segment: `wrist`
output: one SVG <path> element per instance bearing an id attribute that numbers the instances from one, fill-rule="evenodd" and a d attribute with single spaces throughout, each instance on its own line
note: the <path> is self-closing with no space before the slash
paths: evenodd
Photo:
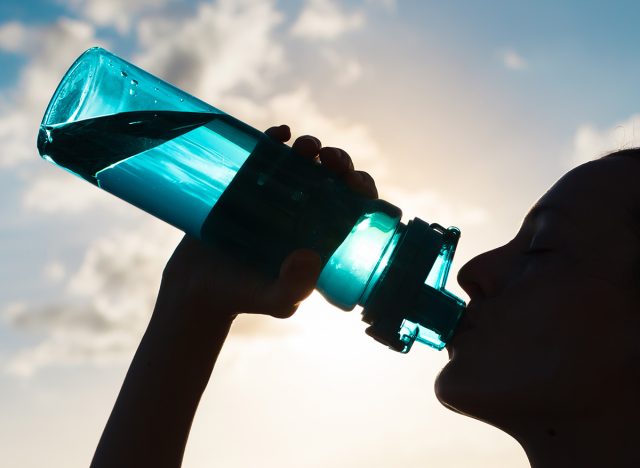
<path id="1" fill-rule="evenodd" d="M 140 347 L 150 371 L 166 374 L 173 381 L 180 381 L 191 390 L 183 389 L 189 393 L 198 394 L 204 391 L 219 354 L 229 332 L 233 317 L 219 317 L 214 320 L 208 320 L 206 324 L 202 324 L 190 317 L 180 309 L 167 308 L 163 305 L 157 305 L 147 328 Z"/>
<path id="2" fill-rule="evenodd" d="M 236 315 L 227 310 L 221 309 L 213 309 L 190 300 L 179 300 L 175 298 L 168 298 L 161 293 L 158 297 L 148 328 L 151 333 L 161 335 L 175 344 L 182 342 L 191 343 L 195 340 L 209 343 L 211 345 L 224 340 Z"/>
<path id="3" fill-rule="evenodd" d="M 204 330 L 212 328 L 214 332 L 222 325 L 231 323 L 238 312 L 230 301 L 223 300 L 223 295 L 212 286 L 203 287 L 198 278 L 194 279 L 187 277 L 177 278 L 164 275 L 154 308 L 153 317 L 160 321 L 169 323 L 173 326 L 177 326 L 190 328 L 189 324 Z"/>

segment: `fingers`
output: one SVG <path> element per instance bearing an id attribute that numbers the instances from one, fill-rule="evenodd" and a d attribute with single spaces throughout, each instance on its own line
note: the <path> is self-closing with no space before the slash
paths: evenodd
<path id="1" fill-rule="evenodd" d="M 325 147 L 323 148 L 319 139 L 310 135 L 305 135 L 296 139 L 291 148 L 301 156 L 309 160 L 318 160 L 327 168 L 341 177 L 348 186 L 353 190 L 368 198 L 378 198 L 378 192 L 373 178 L 367 173 L 363 171 L 355 171 L 352 159 L 347 152 L 339 148 L 331 147 Z M 278 127 L 272 127 L 265 132 L 269 136 L 280 141 L 288 141 L 291 136 L 290 128 L 284 124 Z"/>
<path id="2" fill-rule="evenodd" d="M 297 144 L 298 151 L 301 155 L 311 159 L 317 155 L 321 163 L 330 170 L 340 176 L 351 189 L 369 198 L 378 198 L 378 193 L 377 188 L 373 179 L 367 172 L 361 171 L 355 171 L 352 159 L 347 152 L 339 148 L 329 147 L 322 148 L 320 142 L 317 138 L 310 136 L 305 136 L 297 139 L 293 146 L 295 150 Z"/>
<path id="3" fill-rule="evenodd" d="M 321 147 L 320 141 L 315 137 L 309 135 L 305 135 L 296 139 L 291 148 L 294 150 L 300 155 L 308 159 L 315 159 Z M 290 128 L 286 125 L 277 126 L 271 127 L 264 132 L 271 138 L 284 143 L 291 138 L 291 133 Z"/>
<path id="4" fill-rule="evenodd" d="M 277 126 L 271 127 L 265 131 L 266 135 L 275 140 L 283 143 L 287 141 L 291 138 L 291 133 L 290 128 L 286 125 Z"/>
<path id="5" fill-rule="evenodd" d="M 296 139 L 292 146 L 292 149 L 301 156 L 307 159 L 311 160 L 315 159 L 319 152 L 321 148 L 321 144 L 320 140 L 315 137 L 309 135 L 305 135 Z"/>
<path id="6" fill-rule="evenodd" d="M 323 166 L 325 166 L 336 174 L 341 175 L 347 172 L 355 170 L 351 157 L 347 153 L 347 152 L 339 148 L 329 147 L 325 147 L 319 150 L 319 158 Z"/>
<path id="7" fill-rule="evenodd" d="M 372 199 L 378 198 L 378 192 L 373 178 L 365 171 L 352 171 L 343 174 L 343 179 L 350 188 L 360 194 Z"/>
<path id="8" fill-rule="evenodd" d="M 311 250 L 305 249 L 299 249 L 288 256 L 283 263 L 280 272 L 279 278 L 268 286 L 260 299 L 260 308 L 262 312 L 278 318 L 286 318 L 291 316 L 297 309 L 300 303 L 311 294 L 314 289 L 322 267 L 321 260 L 318 254 Z"/>

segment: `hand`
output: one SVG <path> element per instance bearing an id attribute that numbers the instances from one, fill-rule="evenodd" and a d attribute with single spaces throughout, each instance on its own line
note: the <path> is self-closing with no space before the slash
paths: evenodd
<path id="1" fill-rule="evenodd" d="M 314 288 L 322 267 L 320 257 L 312 250 L 302 249 L 292 252 L 283 262 L 277 279 L 267 277 L 248 265 L 242 263 L 222 250 L 189 237 L 185 236 L 174 252 L 164 271 L 159 300 L 169 304 L 169 308 L 182 315 L 186 313 L 196 318 L 203 326 L 221 316 L 232 317 L 241 312 L 266 314 L 281 318 L 289 317 L 295 312 L 300 302 L 310 295 Z M 317 138 L 310 136 L 302 136 L 295 141 L 292 148 L 300 157 L 316 160 L 340 176 L 354 190 L 372 198 L 377 198 L 377 191 L 373 179 L 365 172 L 355 171 L 351 158 L 343 149 L 323 147 Z M 288 141 L 292 137 L 288 126 L 283 126 L 268 128 L 265 133 L 272 138 L 281 142 Z"/>
<path id="2" fill-rule="evenodd" d="M 278 279 L 268 278 L 216 248 L 185 236 L 174 252 L 166 267 L 153 316 L 137 351 L 92 461 L 92 467 L 180 466 L 193 417 L 235 315 L 241 312 L 261 313 L 284 318 L 294 313 L 299 303 L 312 292 L 321 269 L 320 257 L 311 250 L 295 250 L 283 261 Z M 342 149 L 322 148 L 319 139 L 307 136 L 297 139 L 292 147 L 300 157 L 315 159 L 341 176 L 354 190 L 371 197 L 377 197 L 375 185 L 368 174 L 354 170 L 350 157 Z M 290 140 L 289 127 L 281 126 L 266 130 L 270 137 L 282 142 Z"/>

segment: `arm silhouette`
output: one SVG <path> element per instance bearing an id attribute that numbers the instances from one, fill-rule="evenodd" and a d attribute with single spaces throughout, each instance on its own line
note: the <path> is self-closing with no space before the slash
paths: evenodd
<path id="1" fill-rule="evenodd" d="M 321 269 L 321 260 L 315 252 L 308 250 L 296 250 L 283 261 L 278 279 L 267 278 L 212 246 L 185 236 L 176 249 L 164 270 L 160 289 L 150 322 L 133 359 L 92 461 L 92 468 L 113 467 L 180 467 L 194 415 L 235 316 L 239 313 L 261 313 L 283 318 L 291 316 L 300 304 L 313 290 Z M 342 150 L 335 148 L 322 148 L 319 140 L 306 135 L 297 139 L 292 147 L 300 157 L 317 160 L 340 175 L 351 188 L 373 198 L 377 193 L 373 179 L 366 173 L 354 170 L 350 157 Z M 272 138 L 284 142 L 290 139 L 288 126 L 271 127 L 266 133 Z"/>

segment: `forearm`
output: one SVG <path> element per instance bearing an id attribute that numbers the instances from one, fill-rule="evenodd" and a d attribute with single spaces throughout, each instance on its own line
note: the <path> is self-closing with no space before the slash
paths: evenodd
<path id="1" fill-rule="evenodd" d="M 303 300 L 313 291 L 323 266 L 319 254 L 308 249 L 296 249 L 283 261 L 277 278 L 265 275 L 255 268 L 251 261 L 240 261 L 220 246 L 204 243 L 187 235 L 176 248 L 163 273 L 163 283 L 153 317 L 133 360 L 92 462 L 93 468 L 138 466 L 175 467 L 181 463 L 190 427 L 201 396 L 236 312 L 249 312 L 284 318 L 291 316 Z M 353 164 L 347 153 L 335 148 L 321 148 L 318 138 L 306 136 L 297 139 L 291 147 L 300 157 L 319 160 L 342 178 L 353 190 L 373 198 L 378 197 L 373 180 L 366 173 L 354 171 Z M 290 138 L 290 128 L 281 126 L 266 130 L 269 136 L 283 142 Z"/>
<path id="2" fill-rule="evenodd" d="M 187 311 L 169 310 L 172 306 L 159 301 L 149 325 L 131 364 L 121 390 L 96 450 L 91 467 L 175 467 L 180 466 L 193 417 L 218 355 L 228 333 L 232 319 L 220 314 L 220 319 L 203 327 L 199 321 L 186 318 Z M 217 311 L 206 311 L 213 314 Z"/>

